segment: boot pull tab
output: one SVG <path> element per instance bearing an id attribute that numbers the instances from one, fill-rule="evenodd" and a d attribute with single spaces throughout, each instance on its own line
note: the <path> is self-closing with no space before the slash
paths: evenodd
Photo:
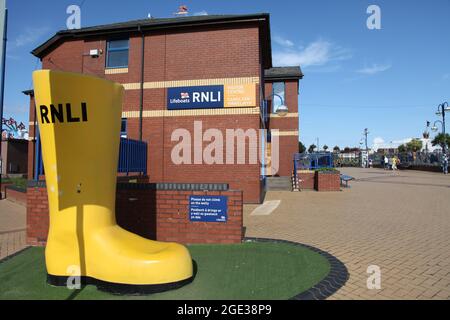
<path id="1" fill-rule="evenodd" d="M 80 194 L 81 192 L 81 184 L 80 182 L 77 186 L 77 193 Z"/>

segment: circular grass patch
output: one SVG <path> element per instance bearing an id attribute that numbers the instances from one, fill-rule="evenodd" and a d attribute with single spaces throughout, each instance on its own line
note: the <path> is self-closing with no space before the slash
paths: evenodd
<path id="1" fill-rule="evenodd" d="M 306 247 L 289 243 L 279 242 L 246 242 L 241 244 L 229 245 L 188 245 L 189 250 L 196 264 L 197 270 L 196 276 L 193 282 L 179 289 L 161 293 L 143 296 L 116 296 L 100 291 L 94 286 L 88 285 L 79 290 L 74 291 L 59 287 L 52 287 L 46 284 L 46 274 L 43 248 L 31 248 L 0 264 L 0 299 L 168 299 L 172 300 L 183 299 L 189 300 L 266 299 L 289 299 L 307 290 L 317 284 L 330 273 L 330 264 L 324 256 Z"/>

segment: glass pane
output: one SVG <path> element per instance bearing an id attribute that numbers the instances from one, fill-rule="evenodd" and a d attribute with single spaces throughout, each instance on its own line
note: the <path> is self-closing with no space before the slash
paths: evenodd
<path id="1" fill-rule="evenodd" d="M 283 82 L 277 82 L 273 83 L 273 94 L 279 95 L 277 96 L 273 96 L 272 99 L 272 112 L 275 114 L 278 108 L 278 107 L 282 105 L 282 101 L 281 100 L 278 96 L 282 96 L 281 97 L 284 103 L 285 97 L 285 83 Z"/>
<path id="2" fill-rule="evenodd" d="M 127 128 L 127 119 L 122 119 L 121 128 L 121 132 L 126 134 Z"/>
<path id="3" fill-rule="evenodd" d="M 122 119 L 121 126 L 121 136 L 122 138 L 126 138 L 127 136 L 127 119 Z"/>
<path id="4" fill-rule="evenodd" d="M 126 40 L 119 40 L 109 41 L 109 49 L 126 48 L 130 47 L 129 46 L 129 41 L 128 39 Z"/>
<path id="5" fill-rule="evenodd" d="M 128 50 L 123 50 L 125 51 L 118 51 L 108 52 L 107 62 L 107 67 L 111 68 L 118 67 L 128 67 Z"/>

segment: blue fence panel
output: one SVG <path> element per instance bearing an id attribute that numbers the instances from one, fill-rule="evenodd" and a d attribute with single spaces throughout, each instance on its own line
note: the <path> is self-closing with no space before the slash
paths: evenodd
<path id="1" fill-rule="evenodd" d="M 295 174 L 299 170 L 314 170 L 324 168 L 333 168 L 334 166 L 332 153 L 326 152 L 322 152 L 318 153 L 299 153 L 294 155 L 294 166 Z"/>
<path id="2" fill-rule="evenodd" d="M 121 138 L 119 159 L 119 163 L 118 172 L 123 173 L 130 173 L 130 172 L 147 174 L 147 142 L 138 141 L 124 138 Z"/>
<path id="3" fill-rule="evenodd" d="M 118 172 L 127 174 L 132 173 L 141 173 L 145 175 L 147 174 L 147 143 L 142 141 L 138 141 L 124 138 L 121 138 L 120 142 L 119 155 Z M 36 153 L 35 162 L 35 172 L 34 179 L 38 180 L 40 175 L 44 175 L 44 170 L 42 158 L 42 152 L 39 134 L 37 131 L 37 137 L 35 155 Z"/>

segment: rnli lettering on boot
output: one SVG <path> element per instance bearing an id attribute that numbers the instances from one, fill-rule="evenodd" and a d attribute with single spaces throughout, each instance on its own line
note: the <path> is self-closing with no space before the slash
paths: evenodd
<path id="1" fill-rule="evenodd" d="M 40 107 L 41 124 L 69 123 L 88 122 L 87 104 L 82 102 L 80 106 L 74 106 L 70 103 L 60 104 L 55 105 L 50 103 L 50 106 L 42 105 Z"/>

